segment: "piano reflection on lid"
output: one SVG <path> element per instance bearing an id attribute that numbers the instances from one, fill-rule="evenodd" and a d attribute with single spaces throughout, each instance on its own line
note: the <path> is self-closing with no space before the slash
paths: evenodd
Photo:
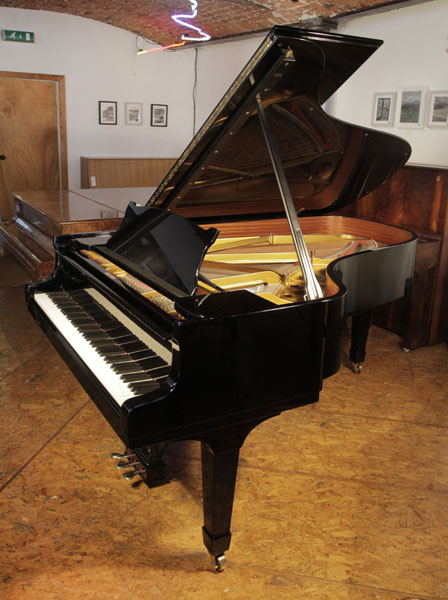
<path id="1" fill-rule="evenodd" d="M 203 540 L 220 571 L 230 544 L 230 526 L 239 450 L 251 429 L 282 411 L 317 402 L 324 378 L 336 373 L 340 364 L 343 327 L 347 315 L 353 315 L 352 351 L 361 362 L 372 308 L 402 296 L 411 283 L 417 237 L 405 229 L 330 214 L 377 188 L 410 157 L 409 144 L 394 136 L 341 122 L 327 115 L 321 106 L 381 44 L 377 40 L 275 26 L 146 205 L 129 205 L 118 231 L 58 236 L 55 240 L 56 267 L 50 278 L 27 286 L 26 297 L 31 312 L 127 448 L 116 457 L 127 478 L 153 486 L 167 482 L 162 455 L 164 444 L 179 440 L 201 441 L 204 515 Z"/>

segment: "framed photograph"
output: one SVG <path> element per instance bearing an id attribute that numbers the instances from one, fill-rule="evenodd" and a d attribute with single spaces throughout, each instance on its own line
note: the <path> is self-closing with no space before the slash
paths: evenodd
<path id="1" fill-rule="evenodd" d="M 448 127 L 448 91 L 434 91 L 429 93 L 428 112 L 428 116 L 427 123 L 428 127 Z"/>
<path id="2" fill-rule="evenodd" d="M 142 125 L 143 122 L 142 117 L 142 112 L 143 110 L 142 103 L 125 103 L 125 125 Z"/>
<path id="3" fill-rule="evenodd" d="M 104 125 L 117 125 L 117 102 L 113 101 L 99 101 L 99 124 Z"/>
<path id="4" fill-rule="evenodd" d="M 396 102 L 396 93 L 390 92 L 385 93 L 375 93 L 374 98 L 373 125 L 392 126 L 394 119 L 395 108 Z"/>
<path id="5" fill-rule="evenodd" d="M 167 127 L 167 122 L 168 106 L 164 104 L 151 104 L 151 126 L 162 127 Z"/>
<path id="6" fill-rule="evenodd" d="M 398 91 L 396 127 L 417 128 L 423 128 L 427 90 L 427 86 L 408 86 Z"/>

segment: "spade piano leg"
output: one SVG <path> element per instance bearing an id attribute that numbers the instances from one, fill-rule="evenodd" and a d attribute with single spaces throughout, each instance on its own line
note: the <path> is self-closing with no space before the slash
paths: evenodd
<path id="1" fill-rule="evenodd" d="M 207 549 L 214 559 L 214 567 L 217 572 L 221 572 L 226 561 L 224 553 L 230 547 L 231 533 L 230 528 L 238 464 L 239 451 L 246 437 L 251 430 L 265 419 L 258 421 L 222 429 L 210 436 L 201 437 L 202 480 L 203 492 L 203 507 L 204 515 L 203 540 Z"/>
<path id="2" fill-rule="evenodd" d="M 373 312 L 371 309 L 363 312 L 355 314 L 352 317 L 351 348 L 350 349 L 350 361 L 352 362 L 354 373 L 360 373 L 362 369 L 362 364 L 365 358 L 366 352 L 366 345 L 370 327 L 372 322 Z"/>

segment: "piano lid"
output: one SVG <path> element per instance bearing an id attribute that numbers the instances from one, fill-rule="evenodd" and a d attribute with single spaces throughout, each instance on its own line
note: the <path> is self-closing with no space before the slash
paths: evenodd
<path id="1" fill-rule="evenodd" d="M 271 159 L 261 127 L 257 107 L 257 96 L 262 101 L 296 209 L 304 216 L 333 211 L 354 201 L 378 187 L 410 157 L 410 148 L 407 142 L 395 136 L 345 123 L 327 115 L 321 106 L 372 54 L 383 43 L 377 40 L 276 26 L 264 41 L 150 199 L 148 205 L 171 210 L 182 209 L 183 214 L 223 216 L 237 214 L 279 212 L 283 209 Z"/>

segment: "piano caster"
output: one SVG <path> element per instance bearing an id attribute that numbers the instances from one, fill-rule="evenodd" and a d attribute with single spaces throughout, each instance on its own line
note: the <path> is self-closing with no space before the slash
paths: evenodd
<path id="1" fill-rule="evenodd" d="M 213 558 L 214 562 L 214 570 L 218 573 L 219 573 L 223 572 L 225 564 L 226 564 L 227 560 L 224 553 L 220 553 L 222 554 L 215 555 Z"/>
<path id="2" fill-rule="evenodd" d="M 361 373 L 363 368 L 363 364 L 361 363 L 353 363 L 352 365 L 354 373 L 359 374 Z"/>
<path id="3" fill-rule="evenodd" d="M 404 347 L 402 347 L 403 352 L 408 353 L 410 352 L 410 348 Z"/>

